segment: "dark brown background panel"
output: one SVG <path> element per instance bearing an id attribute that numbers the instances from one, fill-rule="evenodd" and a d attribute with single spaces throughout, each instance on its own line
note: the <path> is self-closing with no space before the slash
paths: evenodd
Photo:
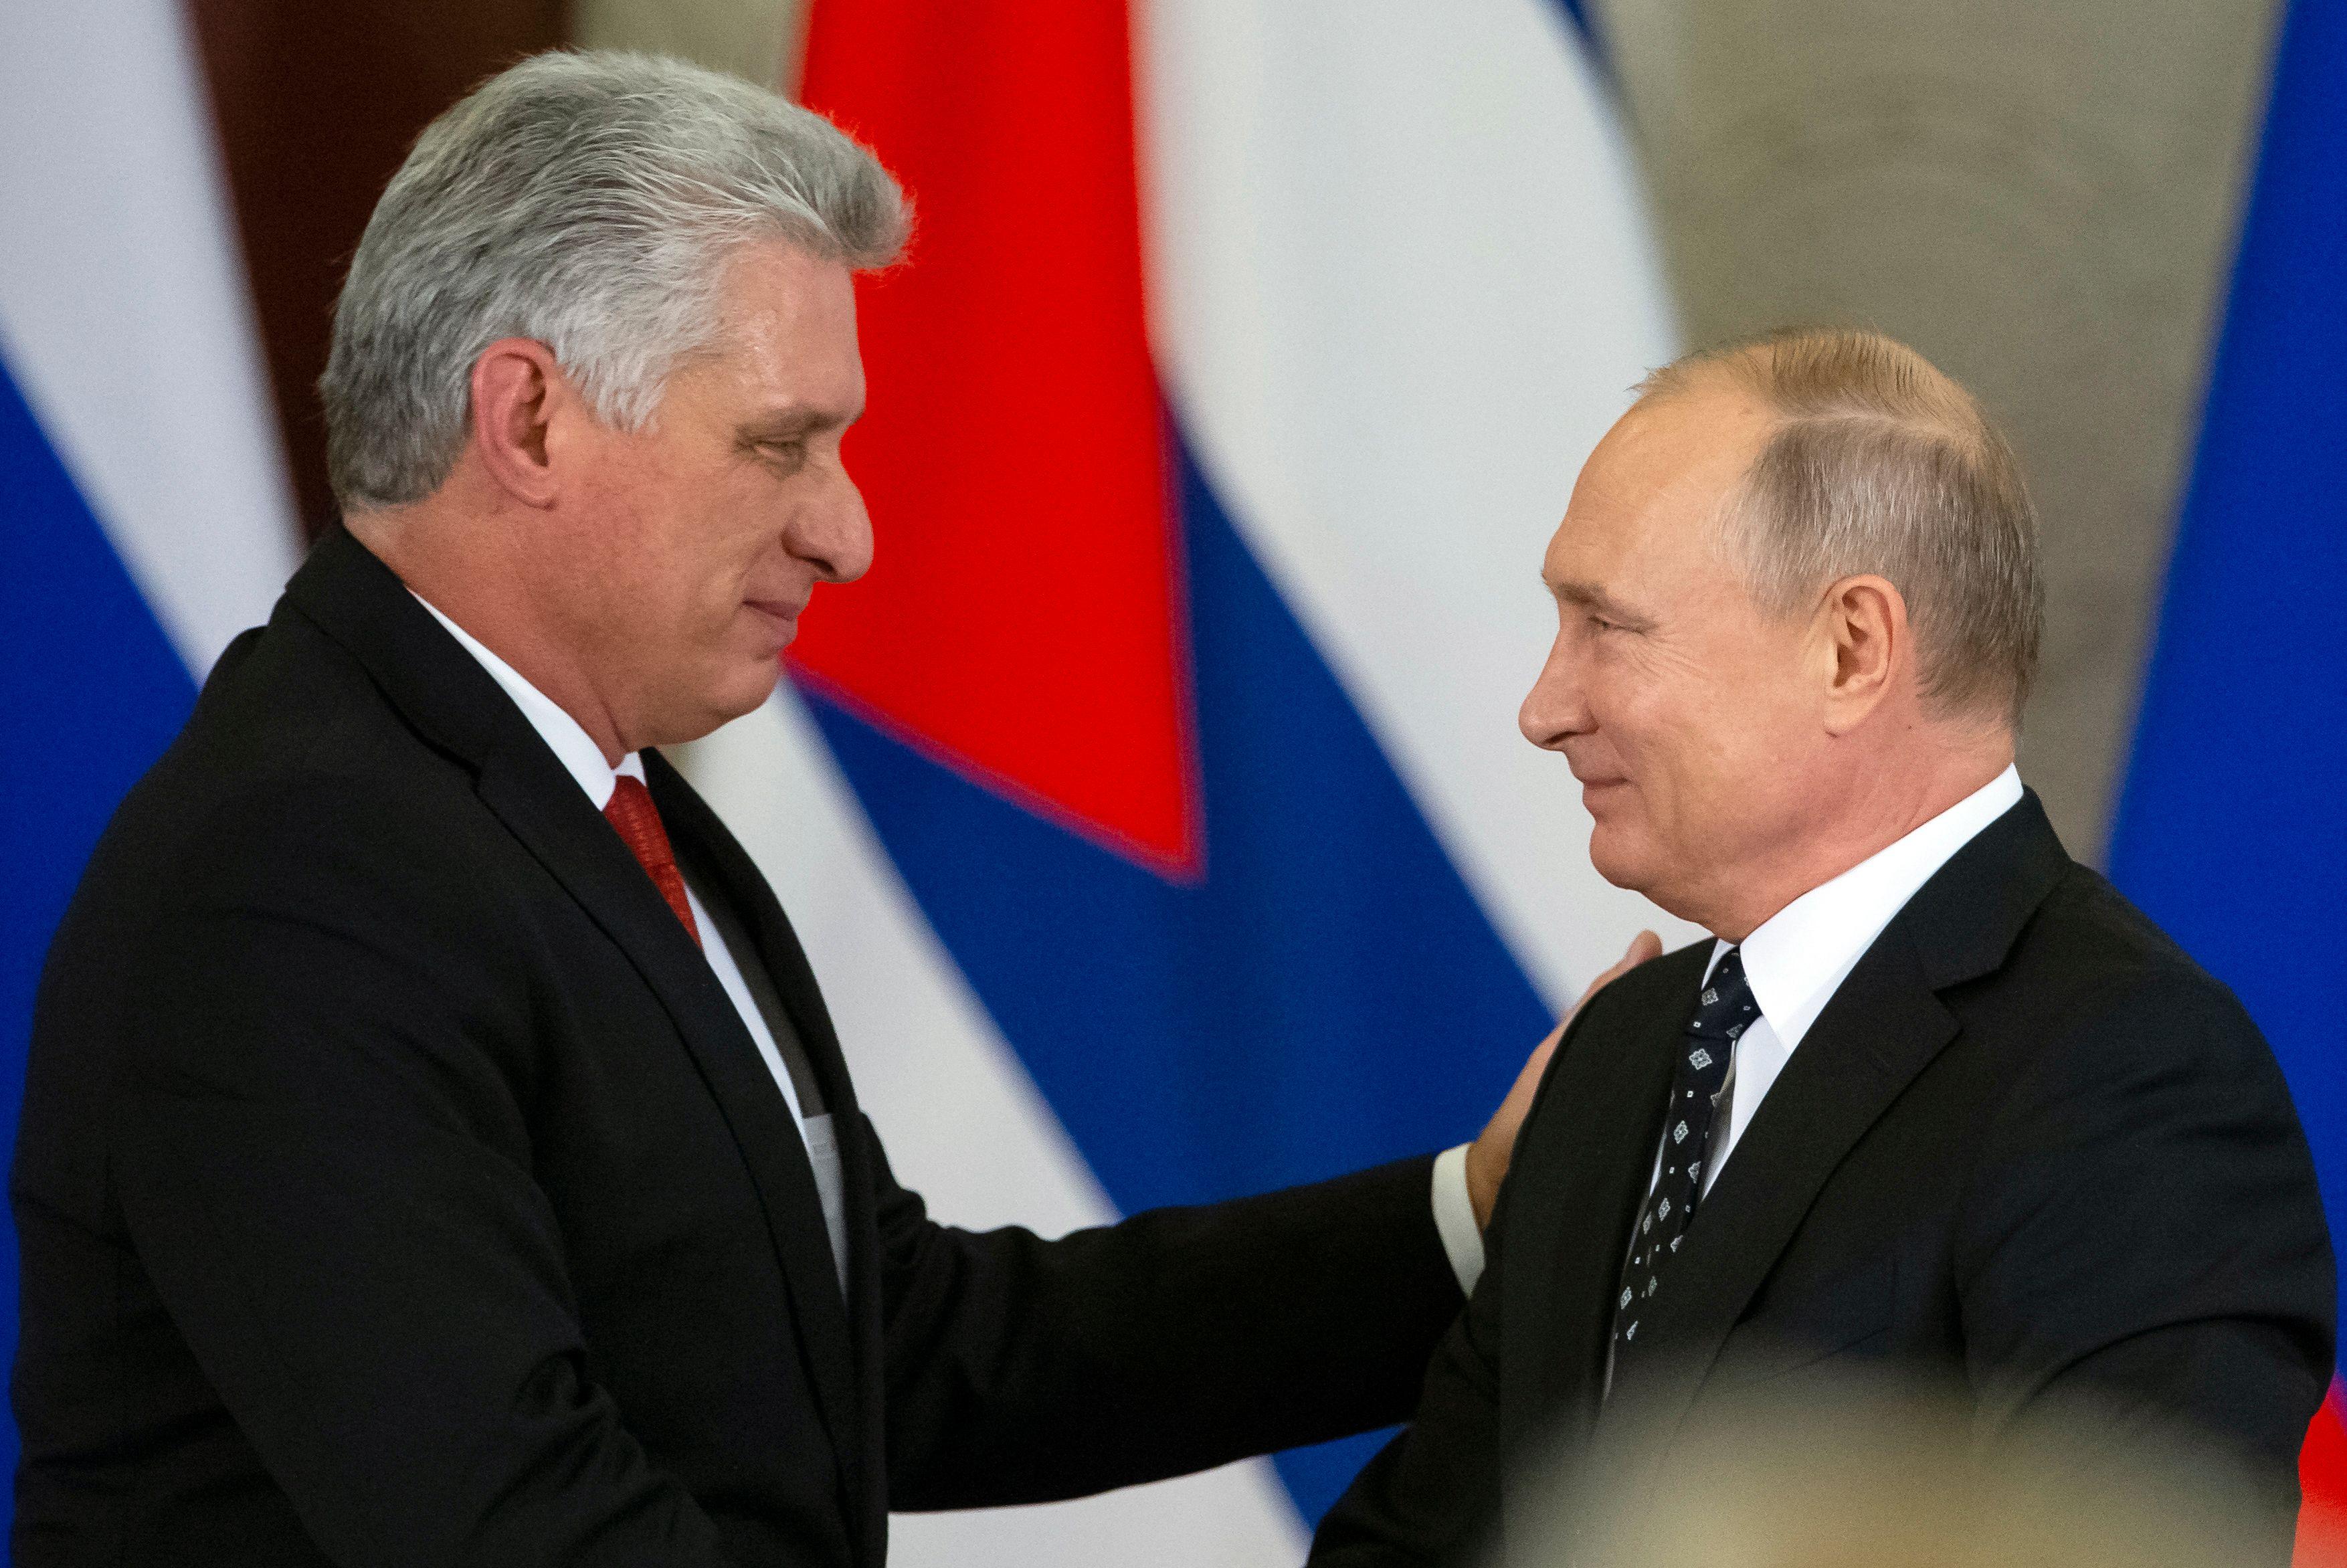
<path id="1" fill-rule="evenodd" d="M 421 128 L 472 85 L 513 59 L 563 41 L 567 19 L 565 0 L 187 0 L 202 53 L 292 475 L 305 529 L 313 536 L 333 516 L 315 384 L 325 360 L 332 302 L 374 201 Z"/>

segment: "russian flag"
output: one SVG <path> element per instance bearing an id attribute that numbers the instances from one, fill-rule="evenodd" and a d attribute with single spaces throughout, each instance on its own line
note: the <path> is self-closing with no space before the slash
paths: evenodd
<path id="1" fill-rule="evenodd" d="M 1514 715 L 1553 629 L 1537 563 L 1581 462 L 1646 369 L 1673 356 L 1675 333 L 1623 136 L 1580 18 L 1555 0 L 1482 0 L 1435 7 L 1393 0 L 1154 0 L 1147 5 L 815 0 L 803 97 L 872 145 L 911 189 L 919 218 L 910 263 L 861 292 L 871 407 L 847 450 L 876 520 L 876 565 L 808 617 L 781 698 L 698 747 L 687 764 L 774 880 L 823 977 L 865 1096 L 903 1174 L 949 1220 L 1063 1229 L 1147 1206 L 1261 1190 L 1463 1141 L 1479 1127 L 1563 1003 L 1657 912 L 1594 876 L 1571 781 L 1518 735 Z M 1362 1440 L 1089 1503 L 897 1523 L 894 1550 L 905 1563 L 1285 1563 L 1373 1446 Z"/>
<path id="2" fill-rule="evenodd" d="M 2116 881 L 2181 943 L 2236 990 L 2279 1054 L 2311 1141 L 2334 1241 L 2347 1246 L 2347 403 L 2339 387 L 2347 367 L 2347 6 L 2337 0 L 2293 0 L 2282 26 L 2261 148 L 2145 691 L 2132 762 L 2114 827 L 2109 863 Z M 2304 1451 L 2301 1564 L 2347 1563 L 2347 1387 L 2337 1382 Z"/>
<path id="3" fill-rule="evenodd" d="M 5 900 L 0 900 L 0 1133 L 13 1144 L 34 987 L 46 948 L 91 845 L 122 794 L 177 733 L 212 661 L 233 634 L 262 620 L 296 559 L 297 537 L 239 257 L 231 235 L 197 65 L 178 5 L 160 0 L 78 0 L 76 5 L 0 6 L 0 733 L 5 733 Z M 14 1226 L 0 1227 L 0 1347 L 14 1354 L 17 1298 Z M 13 1474 L 18 1448 L 13 1423 L 0 1419 L 0 1473 Z"/>

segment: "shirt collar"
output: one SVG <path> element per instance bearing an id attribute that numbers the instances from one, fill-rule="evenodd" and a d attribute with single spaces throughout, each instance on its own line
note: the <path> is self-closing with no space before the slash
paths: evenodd
<path id="1" fill-rule="evenodd" d="M 1862 862 L 1792 901 L 1751 933 L 1741 945 L 1744 968 L 1764 1017 L 1786 1050 L 1796 1046 L 1857 962 L 1888 924 L 1937 871 L 1972 839 L 2022 799 L 2023 788 L 2015 767 L 2009 765 L 1995 779 Z M 1730 944 L 1717 940 L 1712 961 L 1715 966 Z"/>
<path id="2" fill-rule="evenodd" d="M 600 812 L 609 803 L 620 775 L 644 780 L 640 753 L 630 751 L 615 768 L 607 763 L 600 748 L 577 720 L 439 610 L 411 589 L 412 596 L 477 660 L 515 703 L 528 722 Z"/>

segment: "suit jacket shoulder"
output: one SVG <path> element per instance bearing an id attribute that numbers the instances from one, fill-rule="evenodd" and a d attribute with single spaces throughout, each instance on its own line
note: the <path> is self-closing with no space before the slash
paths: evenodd
<path id="1" fill-rule="evenodd" d="M 1652 1167 L 1676 1040 L 1694 1007 L 1705 944 L 1644 966 L 1594 998 L 1560 1048 L 1523 1132 L 1492 1223 L 1485 1282 L 1430 1369 L 1417 1420 L 1328 1517 L 1315 1558 L 1335 1565 L 1449 1563 L 1476 1530 L 1459 1512 L 1498 1502 L 1455 1481 L 1463 1463 L 1507 1474 L 1534 1452 L 1563 1452 L 1574 1474 L 1658 1501 L 1674 1477 L 1673 1434 L 1760 1390 L 1798 1402 L 1894 1371 L 1906 1387 L 1962 1399 L 1984 1436 L 2089 1409 L 2111 1431 L 2226 1450 L 2270 1491 L 2278 1520 L 2294 1508 L 2296 1447 L 2332 1375 L 2334 1268 L 2310 1156 L 2278 1066 L 2237 1001 L 2096 875 L 2070 861 L 2031 795 L 1951 859 L 1889 924 L 1817 1018 L 1712 1184 L 1632 1345 L 1608 1351 L 1623 1259 Z"/>

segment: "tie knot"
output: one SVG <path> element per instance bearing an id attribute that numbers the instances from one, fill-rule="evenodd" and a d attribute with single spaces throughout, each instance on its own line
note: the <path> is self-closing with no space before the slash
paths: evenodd
<path id="1" fill-rule="evenodd" d="M 673 849 L 649 789 L 641 781 L 629 774 L 620 774 L 603 813 L 696 944 L 702 939 L 692 912 L 685 885 L 676 862 Z"/>
<path id="2" fill-rule="evenodd" d="M 1716 965 L 1700 995 L 1689 1032 L 1707 1038 L 1733 1040 L 1740 1035 L 1758 1015 L 1758 1007 L 1746 975 L 1739 948 L 1730 948 Z"/>
<path id="3" fill-rule="evenodd" d="M 656 875 L 658 867 L 674 866 L 674 854 L 654 802 L 644 782 L 625 774 L 618 777 L 612 794 L 603 812 L 638 860 Z"/>

